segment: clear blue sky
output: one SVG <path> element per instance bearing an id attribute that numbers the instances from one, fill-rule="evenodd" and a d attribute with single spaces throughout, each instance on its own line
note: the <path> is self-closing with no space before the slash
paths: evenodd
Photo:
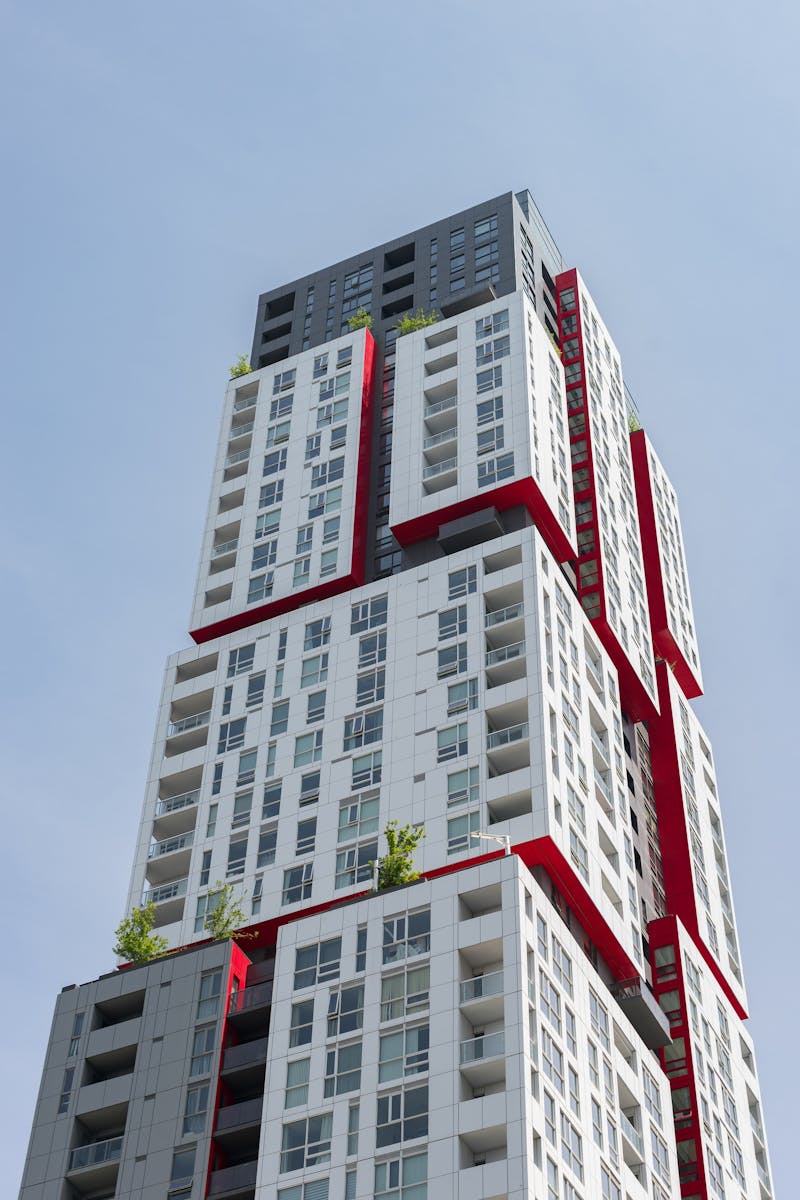
<path id="1" fill-rule="evenodd" d="M 112 967 L 112 930 L 122 914 L 164 659 L 184 644 L 227 365 L 249 348 L 258 292 L 505 190 L 531 188 L 570 265 L 579 265 L 620 348 L 628 381 L 681 501 L 707 690 L 697 708 L 715 747 L 778 1197 L 796 1193 L 798 966 L 788 915 L 797 908 L 796 688 L 797 519 L 789 484 L 797 476 L 797 388 L 789 360 L 797 343 L 799 12 L 795 3 L 580 1 L 570 4 L 462 0 L 281 4 L 242 0 L 113 4 L 81 0 L 0 0 L 2 305 L 3 471 L 3 759 L 5 930 L 2 958 L 5 1047 L 2 1126 L 11 1181 L 21 1169 L 55 994 Z"/>

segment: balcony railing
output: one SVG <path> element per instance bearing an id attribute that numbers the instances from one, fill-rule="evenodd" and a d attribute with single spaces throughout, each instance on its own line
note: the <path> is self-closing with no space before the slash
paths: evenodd
<path id="1" fill-rule="evenodd" d="M 487 749 L 491 750 L 528 739 L 529 733 L 529 727 L 527 722 L 490 732 L 487 737 Z"/>
<path id="2" fill-rule="evenodd" d="M 236 1127 L 260 1123 L 263 1108 L 264 1096 L 220 1108 L 217 1115 L 215 1131 L 222 1131 Z"/>
<path id="3" fill-rule="evenodd" d="M 258 396 L 254 395 L 253 396 L 241 397 L 235 400 L 233 404 L 233 412 L 239 412 L 256 405 Z"/>
<path id="4" fill-rule="evenodd" d="M 272 999 L 273 989 L 273 980 L 269 980 L 234 992 L 230 997 L 229 1012 L 232 1015 L 270 1004 Z"/>
<path id="5" fill-rule="evenodd" d="M 635 1149 L 640 1156 L 644 1157 L 644 1149 L 642 1136 L 640 1132 L 624 1112 L 620 1111 L 620 1123 L 623 1134 Z"/>
<path id="6" fill-rule="evenodd" d="M 613 806 L 613 802 L 611 794 L 606 782 L 598 770 L 594 767 L 594 777 L 596 785 L 598 789 L 610 805 Z"/>
<path id="7" fill-rule="evenodd" d="M 606 741 L 592 725 L 591 729 L 592 741 L 606 761 L 609 761 L 609 753 L 608 746 Z"/>
<path id="8" fill-rule="evenodd" d="M 603 681 L 602 676 L 592 660 L 587 654 L 585 659 L 587 671 L 588 674 L 601 692 L 603 689 Z"/>
<path id="9" fill-rule="evenodd" d="M 70 1171 L 120 1160 L 123 1139 L 122 1135 L 102 1141 L 73 1149 L 70 1156 L 69 1165 Z"/>
<path id="10" fill-rule="evenodd" d="M 235 551 L 238 547 L 238 537 L 237 537 L 213 547 L 211 553 L 211 558 L 217 558 Z"/>
<path id="11" fill-rule="evenodd" d="M 247 448 L 227 455 L 224 461 L 224 466 L 227 468 L 246 461 L 250 455 L 250 448 Z"/>
<path id="12" fill-rule="evenodd" d="M 170 722 L 168 728 L 167 737 L 173 737 L 191 730 L 201 728 L 208 725 L 210 721 L 211 709 L 207 711 L 189 716 L 174 722 Z"/>
<path id="13" fill-rule="evenodd" d="M 173 797 L 168 797 L 163 799 L 159 799 L 156 806 L 156 816 L 162 816 L 197 804 L 199 800 L 199 789 Z"/>
<path id="14" fill-rule="evenodd" d="M 495 611 L 486 613 L 485 620 L 485 624 L 486 628 L 522 617 L 524 613 L 523 603 L 518 603 Z"/>
<path id="15" fill-rule="evenodd" d="M 503 977 L 503 971 L 498 971 L 462 982 L 460 986 L 460 1003 L 464 1004 L 476 999 L 502 994 L 504 990 Z"/>
<path id="16" fill-rule="evenodd" d="M 232 440 L 248 434 L 252 432 L 254 428 L 254 421 L 250 421 L 240 425 L 232 426 L 231 425 L 229 437 Z"/>
<path id="17" fill-rule="evenodd" d="M 424 416 L 427 418 L 437 415 L 441 413 L 455 408 L 457 404 L 457 397 L 451 396 L 429 405 L 426 407 Z"/>
<path id="18" fill-rule="evenodd" d="M 153 843 L 149 848 L 148 854 L 148 858 L 152 859 L 161 857 L 192 846 L 193 842 L 194 830 L 184 834 Z"/>
<path id="19" fill-rule="evenodd" d="M 454 426 L 441 432 L 424 437 L 423 449 L 427 450 L 433 448 L 438 445 L 457 439 L 457 426 Z"/>
<path id="20" fill-rule="evenodd" d="M 757 1173 L 760 1181 L 766 1190 L 771 1193 L 771 1183 L 769 1175 L 765 1168 L 760 1163 L 756 1162 Z"/>
<path id="21" fill-rule="evenodd" d="M 460 1044 L 460 1064 L 464 1065 L 488 1058 L 503 1055 L 505 1051 L 504 1032 L 500 1031 L 494 1033 L 481 1035 L 473 1038 L 464 1040 Z"/>
<path id="22" fill-rule="evenodd" d="M 145 891 L 143 895 L 143 904 L 153 903 L 157 904 L 182 897 L 187 893 L 188 876 L 184 878 L 157 886 Z"/>
<path id="23" fill-rule="evenodd" d="M 255 1187 L 257 1175 L 258 1161 L 251 1161 L 213 1171 L 209 1177 L 208 1196 L 212 1196 L 248 1190 Z"/>
<path id="24" fill-rule="evenodd" d="M 525 642 L 519 642 L 504 646 L 486 652 L 485 661 L 485 665 L 488 667 L 525 656 Z"/>
<path id="25" fill-rule="evenodd" d="M 242 1043 L 227 1048 L 224 1053 L 222 1070 L 231 1070 L 243 1067 L 265 1063 L 267 1055 L 267 1038 L 261 1038 L 254 1041 Z"/>
<path id="26" fill-rule="evenodd" d="M 423 481 L 453 471 L 457 470 L 457 458 L 453 457 L 443 461 L 443 462 L 430 465 L 423 468 Z"/>

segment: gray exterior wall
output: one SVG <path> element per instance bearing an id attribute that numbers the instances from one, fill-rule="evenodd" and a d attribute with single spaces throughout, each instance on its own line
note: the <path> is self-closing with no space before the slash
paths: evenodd
<path id="1" fill-rule="evenodd" d="M 203 1133 L 183 1134 L 187 1087 L 209 1080 L 209 1105 L 213 1106 L 218 1071 L 225 985 L 230 965 L 231 942 L 208 945 L 144 965 L 112 973 L 93 982 L 64 989 L 57 1001 L 19 1200 L 70 1200 L 74 1197 L 115 1197 L 119 1200 L 163 1200 L 170 1189 L 174 1150 L 196 1146 L 193 1188 L 171 1194 L 196 1200 L 202 1193 L 210 1147 L 210 1110 Z M 214 1049 L 208 1072 L 189 1075 L 196 1026 L 214 1027 Z M 215 1014 L 197 1016 L 202 975 L 221 969 L 223 988 Z M 111 1155 L 108 1161 L 71 1169 L 75 1148 L 108 1141 Z M 84 1013 L 83 1028 L 76 1045 L 72 1041 L 75 1016 Z M 65 1071 L 74 1070 L 72 1088 L 64 1100 Z M 118 1150 L 114 1139 L 123 1138 Z"/>
<path id="2" fill-rule="evenodd" d="M 422 550 L 409 557 L 390 537 L 376 542 L 376 529 L 388 516 L 388 488 L 391 465 L 392 406 L 394 382 L 394 331 L 400 317 L 419 308 L 448 316 L 524 288 L 554 341 L 558 341 L 554 279 L 565 264 L 529 191 L 504 194 L 269 291 L 259 297 L 251 358 L 253 368 L 262 368 L 348 332 L 347 316 L 354 314 L 356 303 L 372 315 L 372 332 L 379 350 L 369 509 L 371 516 L 366 555 L 367 580 L 384 577 L 416 563 Z M 496 216 L 496 253 L 487 257 L 485 236 L 476 244 L 476 224 Z M 345 278 L 357 271 L 372 271 L 371 279 L 346 308 Z M 463 265 L 451 272 L 451 235 L 463 230 Z M 432 240 L 437 246 L 436 279 L 432 288 Z M 332 285 L 336 296 L 328 303 Z"/>

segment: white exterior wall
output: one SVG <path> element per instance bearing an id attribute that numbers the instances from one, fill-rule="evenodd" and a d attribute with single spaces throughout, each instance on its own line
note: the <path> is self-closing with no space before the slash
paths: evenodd
<path id="1" fill-rule="evenodd" d="M 362 392 L 367 331 L 361 330 L 230 382 L 227 389 L 190 627 L 193 631 L 255 606 L 284 599 L 322 583 L 351 575 L 355 521 L 357 473 L 362 416 Z M 329 484 L 312 487 L 313 468 L 342 458 L 341 476 Z M 341 489 L 341 498 L 330 498 L 325 514 L 309 517 L 310 497 L 331 488 Z M 272 590 L 249 602 L 250 578 L 263 576 L 267 571 L 273 573 Z M 253 565 L 253 553 L 275 540 L 274 562 L 264 566 Z M 303 557 L 311 557 L 308 579 L 294 586 L 294 563 Z M 308 554 L 298 551 L 298 529 L 313 524 L 313 540 Z M 285 452 L 286 464 L 279 470 L 265 475 L 266 455 Z M 338 536 L 323 544 L 323 522 L 338 517 L 340 522 Z M 260 518 L 277 513 L 280 525 L 273 532 L 261 533 L 257 527 Z M 321 554 L 338 548 L 335 568 L 321 573 Z M 262 502 L 262 487 L 277 484 L 282 495 L 271 503 Z M 317 456 L 308 458 L 307 438 L 321 435 Z M 315 373 L 315 361 L 327 357 L 327 369 Z M 333 395 L 327 399 L 321 394 L 333 383 Z M 337 359 L 352 360 L 337 370 Z M 333 444 L 334 430 L 339 431 L 338 444 Z M 336 406 L 335 413 L 327 413 L 327 405 Z"/>
<path id="2" fill-rule="evenodd" d="M 158 920 L 173 945 L 194 940 L 197 897 L 226 875 L 230 840 L 249 838 L 244 867 L 228 876 L 251 898 L 259 875 L 264 899 L 252 912 L 261 919 L 299 906 L 282 904 L 284 870 L 313 863 L 313 886 L 301 902 L 312 903 L 368 886 L 368 869 L 352 887 L 336 888 L 336 855 L 356 839 L 337 840 L 340 805 L 371 788 L 353 786 L 353 760 L 375 752 L 382 756 L 379 812 L 358 842 L 372 846 L 389 819 L 425 823 L 426 838 L 417 857 L 423 870 L 480 850 L 481 842 L 463 840 L 463 849 L 448 853 L 448 842 L 460 832 L 452 821 L 511 837 L 515 843 L 549 835 L 575 870 L 626 952 L 643 968 L 623 759 L 616 673 L 540 535 L 527 529 L 235 634 L 173 656 L 168 665 L 130 893 L 130 905 L 139 904 L 147 884 L 168 889 L 158 893 Z M 386 632 L 384 701 L 357 706 L 357 677 L 375 669 L 358 670 L 361 633 L 351 634 L 351 606 L 388 596 L 388 616 L 370 632 Z M 383 738 L 352 750 L 343 748 L 346 717 L 383 709 Z M 321 733 L 320 760 L 295 767 L 295 738 Z M 304 651 L 306 624 L 330 616 L 330 645 Z M 217 753 L 222 725 L 247 716 L 243 742 L 225 753 Z M 169 737 L 169 721 L 188 707 L 210 715 L 201 726 Z M 438 748 L 438 732 L 461 726 L 467 750 L 444 759 Z M 302 687 L 303 661 L 328 653 L 328 680 Z M 277 825 L 274 865 L 257 868 L 259 835 Z M 301 804 L 301 777 L 318 768 L 322 777 L 319 803 Z M 254 644 L 251 669 L 228 678 L 230 650 Z M 298 821 L 318 819 L 311 853 L 296 854 Z M 264 791 L 282 780 L 279 816 L 261 819 Z M 474 567 L 474 591 L 450 599 L 452 575 Z M 242 752 L 258 751 L 253 782 L 236 786 Z M 307 724 L 308 696 L 326 688 L 324 719 Z M 271 735 L 274 704 L 290 701 L 286 733 Z M 247 709 L 249 680 L 265 672 L 264 702 Z M 465 632 L 439 637 L 440 613 L 465 621 Z M 252 792 L 250 815 L 237 824 L 234 798 Z M 166 798 L 188 794 L 190 803 L 156 817 Z M 473 701 L 452 697 L 448 688 L 474 681 Z M 461 645 L 461 669 L 439 661 Z M 204 852 L 212 851 L 206 886 L 199 882 Z M 448 777 L 462 771 L 474 773 L 458 787 Z M 215 764 L 223 764 L 218 793 L 213 795 Z M 281 631 L 286 632 L 284 661 L 279 662 Z M 190 844 L 176 845 L 167 839 L 183 834 Z M 230 687 L 230 713 L 222 713 Z"/>
<path id="3" fill-rule="evenodd" d="M 669 630 L 678 645 L 700 688 L 702 688 L 702 677 L 684 545 L 677 498 L 668 476 L 649 439 L 645 433 L 645 440 L 656 528 L 657 549 L 663 583 L 665 603 Z"/>
<path id="4" fill-rule="evenodd" d="M 724 1196 L 768 1199 L 772 1194 L 769 1154 L 764 1130 L 759 1083 L 752 1040 L 682 925 L 678 920 L 679 949 L 684 975 L 692 1071 L 698 1095 L 700 1130 L 707 1182 L 711 1185 L 710 1196 L 723 1194 L 712 1185 L 713 1171 L 712 1156 L 721 1169 L 716 1176 L 723 1177 Z M 743 1179 L 736 1169 L 737 1149 L 742 1153 Z M 669 1004 L 662 997 L 662 1007 L 668 1010 Z"/>
<path id="5" fill-rule="evenodd" d="M 601 1197 L 603 1168 L 630 1199 L 679 1197 L 668 1084 L 655 1058 L 639 1038 L 532 876 L 513 854 L 480 866 L 286 925 L 279 934 L 257 1191 L 258 1200 L 273 1200 L 295 1184 L 329 1177 L 331 1196 L 344 1196 L 346 1173 L 356 1171 L 355 1197 L 375 1196 L 375 1166 L 402 1155 L 427 1154 L 427 1195 L 471 1200 L 547 1196 L 548 1158 L 557 1174 L 556 1195 Z M 376 1146 L 378 1100 L 402 1088 L 428 1087 L 428 1132 L 388 1147 Z M 281 1173 L 282 1124 L 331 1113 L 330 1160 Z M 427 1025 L 429 1029 L 429 1069 L 381 1084 L 378 1077 L 380 1035 Z M 430 950 L 385 964 L 382 951 L 384 920 L 431 908 Z M 341 974 L 315 987 L 294 989 L 296 948 L 341 937 Z M 382 1021 L 382 981 L 407 967 L 429 969 L 429 998 Z M 331 1098 L 323 1096 L 327 1054 L 338 1044 L 362 1043 L 362 1067 L 357 1089 Z M 328 1038 L 329 997 L 343 986 L 364 986 L 362 1028 Z M 310 1057 L 307 1102 L 285 1108 L 286 1062 Z M 307 1044 L 291 1047 L 292 1004 L 314 998 L 312 1037 Z M 562 1115 L 579 1139 L 580 1163 L 565 1160 Z M 356 930 L 367 929 L 365 970 L 356 970 Z M 665 1147 L 665 1167 L 655 1168 L 651 1127 Z M 359 1105 L 357 1147 L 347 1136 L 352 1104 Z M 553 942 L 568 957 L 567 975 L 555 972 Z M 643 1082 L 645 1070 L 653 1082 L 654 1116 L 648 1111 Z M 551 1143 L 544 1108 L 552 1101 L 557 1143 Z M 470 998 L 470 979 L 482 974 L 484 995 Z M 592 1133 L 593 1100 L 602 1116 L 598 1142 Z M 604 1029 L 601 1009 L 591 1012 L 591 992 L 608 1018 Z M 590 1042 L 596 1052 L 597 1076 L 590 1065 Z M 556 1083 L 560 1054 L 563 1085 Z M 546 991 L 553 1008 L 541 1002 Z M 483 1043 L 472 1040 L 483 1030 Z"/>
<path id="6" fill-rule="evenodd" d="M 584 388 L 589 400 L 589 419 L 594 465 L 594 477 L 607 621 L 654 704 L 657 700 L 649 616 L 629 439 L 627 410 L 624 398 L 620 356 L 580 275 L 576 272 L 578 281 L 576 301 L 580 312 L 585 362 Z M 564 362 L 570 357 L 568 340 L 562 344 Z"/>
<path id="7" fill-rule="evenodd" d="M 681 774 L 681 788 L 690 844 L 692 869 L 700 935 L 720 965 L 723 974 L 745 1007 L 746 999 L 724 838 L 720 803 L 710 742 L 691 707 L 683 697 L 679 687 L 670 673 L 669 686 Z"/>
<path id="8" fill-rule="evenodd" d="M 569 467 L 563 378 L 553 346 L 529 299 L 520 291 L 397 340 L 390 513 L 391 528 L 485 494 L 489 507 L 493 488 L 533 478 L 568 542 L 574 546 L 573 497 Z M 479 416 L 479 406 L 492 402 L 496 405 L 497 419 Z M 495 449 L 488 448 L 494 430 Z M 488 471 L 495 464 L 495 478 Z"/>

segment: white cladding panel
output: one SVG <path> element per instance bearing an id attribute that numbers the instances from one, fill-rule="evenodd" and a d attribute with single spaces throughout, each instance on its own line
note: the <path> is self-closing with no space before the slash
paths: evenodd
<path id="1" fill-rule="evenodd" d="M 174 656 L 167 671 L 130 895 L 131 906 L 147 895 L 157 903 L 158 921 L 174 945 L 203 935 L 204 898 L 217 879 L 239 884 L 255 919 L 368 887 L 371 861 L 384 851 L 382 832 L 389 819 L 424 823 L 426 836 L 417 857 L 425 870 L 481 850 L 473 831 L 507 834 L 517 843 L 548 835 L 561 850 L 631 959 L 643 966 L 616 674 L 554 559 L 532 527 Z"/>
<path id="2" fill-rule="evenodd" d="M 563 377 L 556 351 L 525 293 L 517 292 L 397 340 L 390 510 L 390 524 L 394 529 L 484 495 L 490 507 L 494 489 L 533 478 L 566 541 L 574 546 L 572 486 L 569 467 Z"/>
<path id="3" fill-rule="evenodd" d="M 291 598 L 314 586 L 350 577 L 357 517 L 356 502 L 367 331 L 361 330 L 230 382 L 227 390 L 190 627 L 193 631 L 257 606 Z"/>
<path id="4" fill-rule="evenodd" d="M 275 1200 L 290 1186 L 329 1177 L 332 1197 L 345 1195 L 346 1174 L 355 1171 L 354 1197 L 383 1196 L 386 1164 L 414 1155 L 415 1181 L 428 1184 L 427 1195 L 479 1200 L 494 1196 L 543 1197 L 552 1182 L 557 1196 L 613 1196 L 615 1185 L 632 1199 L 679 1197 L 668 1081 L 536 881 L 514 854 L 480 866 L 298 921 L 281 928 L 277 954 L 267 1077 L 272 1081 L 264 1108 L 257 1192 L 259 1200 Z M 303 1141 L 308 1117 L 315 1121 L 313 1150 L 286 1148 Z M 327 963 L 315 973 L 305 965 L 321 957 L 322 942 Z M 298 1075 L 309 1082 L 287 1095 L 287 1084 Z"/>

